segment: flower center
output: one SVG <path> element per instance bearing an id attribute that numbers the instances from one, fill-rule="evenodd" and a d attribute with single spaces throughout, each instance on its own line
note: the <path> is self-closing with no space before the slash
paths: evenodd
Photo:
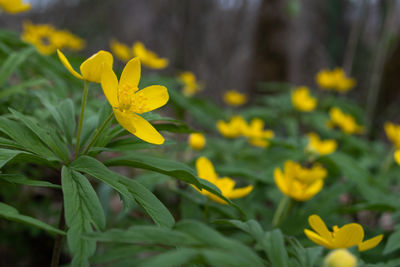
<path id="1" fill-rule="evenodd" d="M 146 109 L 146 105 L 147 99 L 142 91 L 136 92 L 138 88 L 134 88 L 126 83 L 119 88 L 119 92 L 118 96 L 119 100 L 119 106 L 118 108 L 123 112 L 129 112 L 141 114 L 147 111 Z"/>

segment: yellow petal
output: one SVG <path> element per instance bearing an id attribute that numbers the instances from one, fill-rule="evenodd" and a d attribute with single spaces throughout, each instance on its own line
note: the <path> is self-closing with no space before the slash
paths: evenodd
<path id="1" fill-rule="evenodd" d="M 101 82 L 101 76 L 104 68 L 112 68 L 113 63 L 113 59 L 112 54 L 106 51 L 100 50 L 100 51 L 93 55 L 82 63 L 80 67 L 81 73 L 84 79 L 92 82 L 99 83 Z"/>
<path id="2" fill-rule="evenodd" d="M 233 191 L 233 189 L 235 185 L 235 181 L 232 179 L 228 177 L 224 177 L 217 180 L 215 184 L 220 190 L 222 194 L 226 197 L 229 197 L 226 195 Z"/>
<path id="3" fill-rule="evenodd" d="M 142 105 L 142 108 L 141 113 L 151 111 L 160 107 L 164 105 L 168 102 L 169 98 L 169 95 L 166 87 L 158 85 L 153 85 L 145 88 L 137 92 L 134 96 L 134 98 L 139 98 L 140 100 L 141 101 L 137 101 Z"/>
<path id="4" fill-rule="evenodd" d="M 286 179 L 284 175 L 280 169 L 278 168 L 277 167 L 274 171 L 274 180 L 277 186 L 283 194 L 288 195 L 288 187 Z"/>
<path id="5" fill-rule="evenodd" d="M 379 235 L 375 237 L 367 240 L 363 242 L 358 245 L 358 248 L 360 252 L 371 249 L 375 247 L 380 243 L 383 238 L 383 235 Z"/>
<path id="6" fill-rule="evenodd" d="M 323 186 L 323 181 L 324 180 L 320 179 L 316 181 L 315 182 L 308 186 L 303 195 L 303 200 L 301 201 L 305 201 L 311 198 L 321 191 L 321 190 Z"/>
<path id="7" fill-rule="evenodd" d="M 396 150 L 394 154 L 394 158 L 396 162 L 396 163 L 400 165 L 400 150 Z"/>
<path id="8" fill-rule="evenodd" d="M 65 56 L 61 51 L 57 49 L 57 53 L 60 60 L 66 69 L 74 76 L 79 79 L 83 79 L 82 75 L 81 75 L 74 70 L 68 60 Z"/>
<path id="9" fill-rule="evenodd" d="M 307 229 L 305 229 L 304 232 L 307 237 L 312 241 L 317 244 L 325 247 L 330 249 L 334 248 L 330 242 L 314 232 Z"/>
<path id="10" fill-rule="evenodd" d="M 139 58 L 135 58 L 131 59 L 126 65 L 121 75 L 119 84 L 120 86 L 127 85 L 130 87 L 134 88 L 135 92 L 137 90 L 140 79 L 141 73 L 141 67 Z"/>
<path id="11" fill-rule="evenodd" d="M 207 180 L 213 183 L 214 183 L 218 176 L 215 171 L 213 165 L 210 160 L 209 160 L 205 157 L 201 157 L 196 160 L 196 168 L 198 176 L 203 179 Z"/>
<path id="12" fill-rule="evenodd" d="M 112 107 L 118 107 L 118 80 L 114 72 L 111 68 L 105 68 L 102 75 L 101 82 L 101 86 L 106 97 L 108 101 Z"/>
<path id="13" fill-rule="evenodd" d="M 329 242 L 330 241 L 332 241 L 332 237 L 331 233 L 328 229 L 326 225 L 323 221 L 319 216 L 314 214 L 314 215 L 309 216 L 308 221 L 312 229 L 317 232 L 320 236 Z"/>
<path id="14" fill-rule="evenodd" d="M 125 129 L 139 138 L 147 142 L 154 144 L 160 144 L 164 143 L 164 139 L 152 125 L 147 121 L 143 118 L 136 114 L 122 112 L 118 110 L 114 110 L 114 113 L 117 120 Z"/>
<path id="15" fill-rule="evenodd" d="M 249 194 L 253 190 L 253 186 L 252 185 L 248 185 L 248 186 L 240 188 L 235 189 L 230 193 L 226 196 L 226 197 L 230 199 L 241 198 Z"/>
<path id="16" fill-rule="evenodd" d="M 347 224 L 342 227 L 335 233 L 334 238 L 334 244 L 336 248 L 348 248 L 357 245 L 361 243 L 364 237 L 364 231 L 361 225 L 360 225 L 356 223 L 349 223 L 351 224 Z"/>

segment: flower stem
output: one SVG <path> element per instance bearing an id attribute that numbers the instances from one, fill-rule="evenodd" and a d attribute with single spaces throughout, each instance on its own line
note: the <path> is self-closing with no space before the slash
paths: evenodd
<path id="1" fill-rule="evenodd" d="M 280 201 L 276 211 L 273 217 L 272 223 L 273 225 L 273 227 L 277 227 L 283 220 L 286 216 L 291 206 L 291 200 L 288 196 L 284 196 Z"/>
<path id="2" fill-rule="evenodd" d="M 75 151 L 75 157 L 76 159 L 79 153 L 80 138 L 82 129 L 84 113 L 85 109 L 88 91 L 88 81 L 85 81 L 84 89 L 82 99 L 80 116 L 76 142 Z"/>
<path id="3" fill-rule="evenodd" d="M 114 113 L 112 111 L 109 115 L 98 130 L 97 131 L 95 135 L 91 140 L 87 147 L 85 149 L 82 154 L 87 154 L 90 149 L 97 140 L 100 134 L 102 133 L 106 126 L 110 121 L 113 117 Z"/>
<path id="4" fill-rule="evenodd" d="M 59 261 L 61 253 L 63 237 L 62 235 L 57 235 L 55 240 L 53 248 L 53 252 L 51 262 L 51 267 L 58 267 L 59 265 Z M 64 204 L 62 203 L 61 211 L 59 221 L 58 229 L 63 230 L 64 230 L 65 225 L 64 212 Z"/>

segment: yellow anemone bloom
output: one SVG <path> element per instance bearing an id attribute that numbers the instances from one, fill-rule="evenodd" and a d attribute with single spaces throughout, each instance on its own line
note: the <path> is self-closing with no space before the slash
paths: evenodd
<path id="1" fill-rule="evenodd" d="M 190 71 L 186 71 L 182 73 L 181 73 L 178 78 L 184 86 L 183 89 L 183 94 L 188 97 L 193 95 L 195 94 L 202 89 L 201 85 L 197 82 L 195 75 L 191 72 Z"/>
<path id="2" fill-rule="evenodd" d="M 336 249 L 331 252 L 325 257 L 324 262 L 324 267 L 356 267 L 357 265 L 357 258 L 347 250 L 345 249 Z"/>
<path id="3" fill-rule="evenodd" d="M 355 86 L 356 82 L 353 78 L 348 78 L 342 68 L 336 68 L 332 71 L 324 69 L 317 73 L 316 77 L 316 81 L 318 85 L 322 88 L 326 90 L 333 90 L 337 91 L 341 93 L 347 92 Z"/>
<path id="4" fill-rule="evenodd" d="M 296 109 L 300 111 L 307 112 L 313 111 L 316 107 L 317 103 L 317 99 L 311 96 L 308 88 L 304 86 L 296 88 L 297 89 L 292 92 L 291 97 L 292 103 L 295 108 Z"/>
<path id="5" fill-rule="evenodd" d="M 371 249 L 377 246 L 381 241 L 384 235 L 379 235 L 370 239 L 363 241 L 364 237 L 364 232 L 363 228 L 360 224 L 354 223 L 347 224 L 339 228 L 338 226 L 333 226 L 333 231 L 329 231 L 326 225 L 318 215 L 311 215 L 308 219 L 309 224 L 314 231 L 306 229 L 304 231 L 306 235 L 309 239 L 317 244 L 325 247 L 329 249 L 345 248 L 349 248 L 354 246 L 358 246 L 358 251 L 363 251 Z"/>
<path id="6" fill-rule="evenodd" d="M 363 132 L 363 127 L 357 124 L 356 120 L 351 115 L 343 113 L 339 108 L 335 107 L 332 107 L 329 112 L 331 120 L 329 121 L 328 122 L 328 126 L 332 126 L 332 127 L 336 126 L 340 128 L 341 130 L 347 134 L 358 134 Z"/>
<path id="7" fill-rule="evenodd" d="M 201 157 L 196 160 L 196 165 L 197 173 L 199 177 L 208 181 L 216 186 L 220 190 L 222 195 L 228 199 L 232 199 L 241 198 L 248 195 L 252 191 L 253 187 L 252 184 L 242 188 L 235 188 L 235 181 L 229 177 L 225 177 L 219 178 L 217 173 L 215 171 L 212 163 L 205 157 Z M 200 193 L 206 196 L 216 202 L 223 204 L 227 204 L 227 202 L 210 192 L 204 189 L 200 190 L 196 188 Z"/>
<path id="8" fill-rule="evenodd" d="M 246 132 L 247 125 L 246 121 L 242 117 L 238 115 L 231 118 L 230 122 L 225 122 L 221 120 L 217 121 L 217 128 L 220 133 L 225 137 L 230 138 L 234 138 L 238 137 L 242 135 L 245 130 Z"/>
<path id="9" fill-rule="evenodd" d="M 139 138 L 147 142 L 155 144 L 162 144 L 165 140 L 152 125 L 142 117 L 138 115 L 158 108 L 166 104 L 170 98 L 166 87 L 158 85 L 149 86 L 141 90 L 138 89 L 141 73 L 140 59 L 136 58 L 132 58 L 126 65 L 121 75 L 119 82 L 112 68 L 104 68 L 101 80 L 101 86 L 106 97 L 113 109 L 116 120 L 128 131 Z"/>
<path id="10" fill-rule="evenodd" d="M 314 165 L 311 169 L 304 168 L 299 164 L 295 162 L 289 160 L 284 163 L 284 171 L 283 173 L 279 167 L 274 170 L 274 179 L 276 184 L 282 193 L 298 201 L 304 201 L 308 200 L 318 193 L 322 189 L 323 185 L 323 180 L 327 174 L 326 170 L 320 165 Z"/>
<path id="11" fill-rule="evenodd" d="M 124 62 L 126 62 L 128 61 L 133 57 L 132 53 L 131 48 L 124 44 L 117 41 L 118 40 L 112 39 L 110 42 L 110 44 L 111 52 L 119 59 Z"/>
<path id="12" fill-rule="evenodd" d="M 234 107 L 240 106 L 246 103 L 247 101 L 247 96 L 235 90 L 230 90 L 224 93 L 223 99 L 225 103 L 231 106 L 236 106 Z"/>
<path id="13" fill-rule="evenodd" d="M 168 59 L 158 57 L 155 53 L 151 51 L 146 49 L 142 42 L 135 42 L 133 46 L 133 55 L 141 60 L 142 64 L 148 67 L 155 69 L 161 69 L 166 68 L 169 62 Z"/>
<path id="14" fill-rule="evenodd" d="M 101 82 L 102 74 L 104 69 L 112 69 L 113 62 L 113 58 L 110 52 L 101 50 L 83 62 L 80 66 L 80 70 L 81 74 L 75 71 L 63 53 L 59 50 L 57 50 L 58 57 L 67 70 L 74 76 L 79 79 L 86 80 L 92 82 L 99 83 Z"/>
<path id="15" fill-rule="evenodd" d="M 400 149 L 400 125 L 389 122 L 385 122 L 384 127 L 386 134 L 388 138 L 394 145 L 397 149 Z"/>
<path id="16" fill-rule="evenodd" d="M 0 6 L 2 10 L 3 10 L 7 13 L 14 14 L 21 13 L 30 10 L 31 6 L 30 4 L 26 3 L 25 3 L 21 0 L 0 0 Z"/>
<path id="17" fill-rule="evenodd" d="M 191 148 L 196 149 L 194 150 L 199 150 L 203 149 L 206 143 L 206 140 L 203 134 L 201 133 L 193 133 L 189 135 L 189 138 L 188 142 Z"/>
<path id="18" fill-rule="evenodd" d="M 325 140 L 321 140 L 319 136 L 315 133 L 308 133 L 307 135 L 309 139 L 309 142 L 307 148 L 306 146 L 306 151 L 310 151 L 310 152 L 319 154 L 320 155 L 327 155 L 332 153 L 336 151 L 337 146 L 337 142 L 335 140 L 331 139 Z"/>
<path id="19" fill-rule="evenodd" d="M 269 146 L 269 139 L 272 139 L 274 136 L 274 132 L 271 130 L 264 130 L 264 121 L 259 118 L 255 118 L 251 120 L 250 124 L 243 128 L 243 135 L 248 138 L 248 142 L 254 146 L 261 147 L 265 147 Z"/>
<path id="20" fill-rule="evenodd" d="M 394 158 L 396 162 L 396 163 L 400 165 L 400 150 L 396 150 L 394 154 Z"/>

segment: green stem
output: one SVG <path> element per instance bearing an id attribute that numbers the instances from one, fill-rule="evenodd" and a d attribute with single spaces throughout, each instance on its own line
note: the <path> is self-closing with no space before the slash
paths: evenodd
<path id="1" fill-rule="evenodd" d="M 85 81 L 84 90 L 82 99 L 80 116 L 76 142 L 75 151 L 75 157 L 76 159 L 79 153 L 80 138 L 82 129 L 84 113 L 85 109 L 88 91 L 88 81 Z"/>
<path id="2" fill-rule="evenodd" d="M 206 222 L 207 222 L 208 215 L 210 206 L 209 203 L 210 205 L 210 201 L 208 197 L 207 199 L 204 207 L 203 214 L 203 221 Z"/>
<path id="3" fill-rule="evenodd" d="M 62 247 L 63 236 L 61 235 L 57 235 L 55 240 L 51 262 L 51 267 L 58 267 L 59 265 L 59 261 L 61 253 Z M 64 230 L 65 226 L 64 211 L 64 203 L 62 203 L 61 211 L 60 216 L 59 222 L 58 229 L 63 230 Z"/>
<path id="4" fill-rule="evenodd" d="M 288 196 L 284 196 L 279 203 L 279 204 L 275 213 L 272 221 L 273 227 L 277 227 L 283 220 L 286 216 L 291 206 L 291 200 Z"/>
<path id="5" fill-rule="evenodd" d="M 110 121 L 113 117 L 114 113 L 112 111 L 109 115 L 98 130 L 97 131 L 95 135 L 91 140 L 87 147 L 85 149 L 82 154 L 87 154 L 90 149 L 97 140 L 97 139 L 101 133 L 102 133 L 106 126 Z"/>

